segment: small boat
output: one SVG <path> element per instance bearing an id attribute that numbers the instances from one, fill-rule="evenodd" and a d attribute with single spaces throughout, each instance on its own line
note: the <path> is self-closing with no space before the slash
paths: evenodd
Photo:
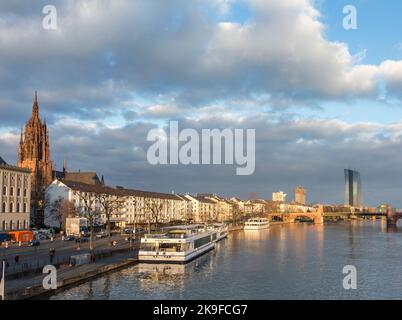
<path id="1" fill-rule="evenodd" d="M 269 228 L 269 220 L 266 218 L 250 218 L 252 219 L 247 220 L 246 224 L 245 222 L 244 230 L 261 230 Z"/>
<path id="2" fill-rule="evenodd" d="M 139 262 L 150 263 L 186 263 L 198 257 L 215 248 L 215 244 L 217 237 L 216 232 L 204 227 L 197 225 L 189 225 L 187 226 L 178 226 L 166 228 L 167 232 L 156 234 L 147 234 L 141 238 L 141 245 L 139 253 Z"/>

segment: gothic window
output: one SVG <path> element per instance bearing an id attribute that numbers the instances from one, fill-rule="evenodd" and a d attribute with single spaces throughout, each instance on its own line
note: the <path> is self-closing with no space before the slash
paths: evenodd
<path id="1" fill-rule="evenodd" d="M 2 204 L 2 212 L 5 213 L 6 211 L 6 204 L 4 201 Z"/>
<path id="2" fill-rule="evenodd" d="M 25 187 L 24 192 L 24 197 L 27 197 L 27 189 Z"/>
<path id="3" fill-rule="evenodd" d="M 20 197 L 21 195 L 21 188 L 18 188 L 17 191 L 17 196 Z"/>
<path id="4" fill-rule="evenodd" d="M 25 219 L 23 222 L 23 229 L 26 229 L 27 228 L 26 221 Z"/>
<path id="5" fill-rule="evenodd" d="M 7 222 L 3 221 L 2 226 L 2 230 L 5 231 L 7 226 L 6 227 L 6 223 Z"/>
<path id="6" fill-rule="evenodd" d="M 10 202 L 9 207 L 9 212 L 12 213 L 13 211 L 13 204 L 14 203 Z"/>
<path id="7" fill-rule="evenodd" d="M 10 187 L 10 196 L 13 196 L 14 192 L 14 187 Z"/>
<path id="8" fill-rule="evenodd" d="M 17 230 L 20 230 L 20 222 L 21 221 L 17 220 Z"/>
<path id="9" fill-rule="evenodd" d="M 7 187 L 5 186 L 3 186 L 3 195 L 6 196 L 7 192 Z"/>
<path id="10" fill-rule="evenodd" d="M 13 222 L 11 219 L 9 225 L 10 230 L 13 230 L 14 226 Z"/>
<path id="11" fill-rule="evenodd" d="M 27 206 L 25 202 L 23 205 L 23 213 L 26 213 L 27 211 Z"/>
<path id="12" fill-rule="evenodd" d="M 19 213 L 20 211 L 20 203 L 17 203 L 17 207 L 16 212 Z"/>

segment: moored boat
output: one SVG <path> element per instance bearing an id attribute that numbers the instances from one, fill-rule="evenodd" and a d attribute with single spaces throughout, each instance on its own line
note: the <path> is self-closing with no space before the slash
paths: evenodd
<path id="1" fill-rule="evenodd" d="M 252 218 L 248 220 L 247 220 L 246 224 L 245 222 L 244 230 L 260 230 L 269 228 L 269 220 L 266 218 Z"/>
<path id="2" fill-rule="evenodd" d="M 147 263 L 186 263 L 200 256 L 213 249 L 214 249 L 217 236 L 216 233 L 206 228 L 201 227 L 198 225 L 190 225 L 186 226 L 181 226 L 169 227 L 166 232 L 155 234 L 148 234 L 141 238 L 141 245 L 139 253 L 139 261 Z"/>
<path id="3" fill-rule="evenodd" d="M 215 242 L 222 240 L 228 236 L 228 233 L 229 229 L 227 224 L 223 223 L 214 223 L 212 224 L 207 226 L 207 229 L 216 234 L 216 238 L 215 236 L 212 238 L 215 238 Z"/>

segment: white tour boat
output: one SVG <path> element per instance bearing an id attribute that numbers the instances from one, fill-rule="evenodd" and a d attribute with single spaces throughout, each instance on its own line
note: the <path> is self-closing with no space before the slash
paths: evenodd
<path id="1" fill-rule="evenodd" d="M 203 228 L 198 225 L 189 225 L 187 226 L 178 226 L 166 228 L 166 232 L 158 234 L 147 234 L 141 238 L 141 245 L 139 253 L 139 262 L 152 263 L 186 263 L 215 248 L 216 232 L 213 232 L 207 228 Z"/>
<path id="2" fill-rule="evenodd" d="M 246 224 L 245 222 L 244 230 L 260 230 L 269 228 L 269 220 L 266 218 L 252 218 L 248 220 L 247 220 Z"/>

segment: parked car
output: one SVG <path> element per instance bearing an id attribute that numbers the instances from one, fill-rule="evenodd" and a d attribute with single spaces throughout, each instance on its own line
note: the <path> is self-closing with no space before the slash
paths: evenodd
<path id="1" fill-rule="evenodd" d="M 34 246 L 38 246 L 40 245 L 40 241 L 36 239 L 33 240 L 29 242 L 29 246 L 34 247 Z"/>
<path id="2" fill-rule="evenodd" d="M 97 235 L 96 233 L 96 238 L 101 238 L 99 239 L 104 238 L 107 236 L 107 233 L 104 231 L 101 232 L 100 231 Z"/>
<path id="3" fill-rule="evenodd" d="M 64 241 L 74 241 L 76 238 L 74 236 L 70 235 L 65 237 L 64 236 Z"/>

